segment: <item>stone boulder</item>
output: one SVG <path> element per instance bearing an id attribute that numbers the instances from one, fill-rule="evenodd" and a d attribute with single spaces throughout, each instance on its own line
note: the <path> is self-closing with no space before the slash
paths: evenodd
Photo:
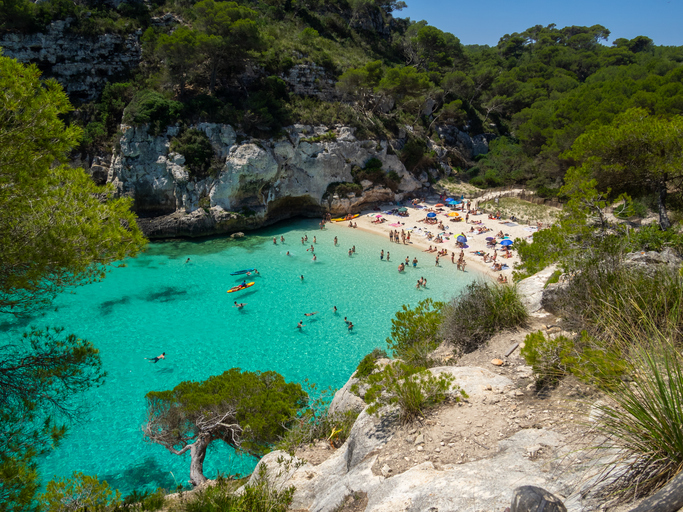
<path id="1" fill-rule="evenodd" d="M 561 500 L 551 493 L 539 487 L 527 485 L 514 489 L 510 512 L 568 512 Z"/>
<path id="2" fill-rule="evenodd" d="M 529 314 L 536 315 L 540 314 L 542 307 L 542 298 L 546 283 L 551 276 L 557 269 L 557 265 L 551 265 L 545 269 L 523 280 L 516 284 L 519 295 Z"/>

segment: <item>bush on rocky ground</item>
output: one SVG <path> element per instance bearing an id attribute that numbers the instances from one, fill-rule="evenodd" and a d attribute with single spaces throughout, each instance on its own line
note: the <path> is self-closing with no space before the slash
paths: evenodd
<path id="1" fill-rule="evenodd" d="M 391 334 L 387 339 L 387 345 L 393 352 L 394 356 L 399 358 L 409 365 L 429 367 L 434 366 L 434 362 L 429 359 L 429 355 L 440 343 L 439 330 L 443 317 L 442 311 L 445 303 L 426 299 L 419 302 L 415 308 L 406 305 L 402 305 L 402 310 L 397 312 L 392 320 Z"/>
<path id="2" fill-rule="evenodd" d="M 398 414 L 399 420 L 403 425 L 424 416 L 426 410 L 444 401 L 453 388 L 460 393 L 454 394 L 456 401 L 468 395 L 453 384 L 454 377 L 445 373 L 435 376 L 423 367 L 417 367 L 406 364 L 401 361 L 395 361 L 385 366 L 382 371 L 368 376 L 370 386 L 365 395 L 365 399 L 369 406 L 367 410 L 370 414 L 379 414 L 384 406 L 398 406 Z"/>
<path id="3" fill-rule="evenodd" d="M 520 299 L 515 287 L 479 282 L 473 282 L 462 292 L 443 308 L 443 315 L 439 330 L 442 339 L 449 341 L 455 345 L 457 354 L 472 352 L 484 344 L 498 331 L 515 327 L 525 324 L 528 318 L 528 314 Z"/>

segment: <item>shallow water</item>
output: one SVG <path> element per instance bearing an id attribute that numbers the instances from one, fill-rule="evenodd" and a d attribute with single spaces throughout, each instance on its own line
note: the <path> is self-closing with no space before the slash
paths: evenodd
<path id="1" fill-rule="evenodd" d="M 145 392 L 170 389 L 183 380 L 201 380 L 234 367 L 258 371 L 276 370 L 289 381 L 309 380 L 321 387 L 342 387 L 363 356 L 376 347 L 385 348 L 394 313 L 404 304 L 415 304 L 425 297 L 448 300 L 477 275 L 458 272 L 448 259 L 435 268 L 433 255 L 337 224 L 321 232 L 314 220 L 299 220 L 250 233 L 245 239 L 216 238 L 200 241 L 174 241 L 149 244 L 147 252 L 110 271 L 105 280 L 59 295 L 51 311 L 27 321 L 6 321 L 0 325 L 0 343 L 10 339 L 27 326 L 62 326 L 94 343 L 100 350 L 107 377 L 104 386 L 88 392 L 85 398 L 91 409 L 83 420 L 73 427 L 64 443 L 41 462 L 44 477 L 67 476 L 76 470 L 97 475 L 126 494 L 134 489 L 174 488 L 187 482 L 189 475 L 189 453 L 181 457 L 169 453 L 161 446 L 144 443 L 140 428 L 145 418 Z M 249 473 L 256 461 L 222 448 L 210 451 L 205 462 L 205 475 Z M 256 285 L 236 293 L 226 294 L 227 289 L 241 282 L 243 276 L 229 276 L 230 272 L 255 266 L 261 274 L 247 279 Z M 396 267 L 407 256 L 421 261 L 400 275 Z M 415 284 L 420 275 L 428 279 L 428 289 L 415 290 Z M 380 261 L 379 254 L 381 248 L 392 252 L 391 262 Z M 166 352 L 166 359 L 154 364 L 147 359 Z M 354 331 L 347 331 L 344 316 L 354 323 Z M 243 310 L 232 307 L 234 301 L 247 303 Z M 309 249 L 315 235 L 315 262 Z M 356 253 L 350 258 L 347 249 L 356 246 Z M 300 243 L 305 233 L 309 237 L 306 246 Z M 295 327 L 300 320 L 305 324 L 301 332 Z M 309 318 L 303 314 L 318 311 Z"/>

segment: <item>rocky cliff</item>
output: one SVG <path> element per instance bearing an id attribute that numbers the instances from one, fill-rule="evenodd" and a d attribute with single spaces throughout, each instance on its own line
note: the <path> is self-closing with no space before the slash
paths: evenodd
<path id="1" fill-rule="evenodd" d="M 331 127 L 295 125 L 286 128 L 281 136 L 270 139 L 241 139 L 230 125 L 202 123 L 194 127 L 208 135 L 221 168 L 211 177 L 194 177 L 185 164 L 185 156 L 170 151 L 171 139 L 181 131 L 177 126 L 168 127 L 163 134 L 151 135 L 146 126 L 121 126 L 122 136 L 110 162 L 98 160 L 91 168 L 93 177 L 114 184 L 118 196 L 132 197 L 143 229 L 148 237 L 203 236 L 253 229 L 295 216 L 343 215 L 380 202 L 395 201 L 421 194 L 428 189 L 430 180 L 449 169 L 445 164 L 443 169 L 420 173 L 417 177 L 408 172 L 386 141 L 362 140 L 355 137 L 353 128 L 342 126 Z M 401 178 L 397 190 L 365 180 L 361 182 L 362 192 L 343 194 L 330 193 L 330 185 L 354 181 L 351 171 L 354 166 L 363 167 L 372 157 L 380 160 L 385 173 L 394 172 Z M 470 141 L 461 148 L 467 157 L 472 157 L 474 144 Z M 438 148 L 437 154 L 447 155 L 447 149 Z"/>
<path id="2" fill-rule="evenodd" d="M 232 126 L 205 123 L 195 126 L 208 136 L 221 165 L 220 171 L 213 177 L 194 177 L 187 169 L 183 155 L 170 152 L 170 139 L 179 133 L 178 127 L 169 127 L 162 135 L 152 136 L 145 126 L 122 126 L 123 134 L 108 171 L 107 181 L 114 184 L 118 195 L 132 197 L 143 228 L 149 237 L 207 235 L 254 228 L 298 215 L 318 216 L 326 212 L 336 215 L 358 210 L 368 204 L 399 199 L 418 192 L 428 180 L 426 174 L 421 182 L 407 171 L 396 155 L 388 153 L 386 142 L 356 139 L 353 129 L 346 127 L 327 128 L 297 125 L 287 128 L 281 137 L 267 140 L 257 139 L 239 141 Z M 395 171 L 401 179 L 398 192 L 364 180 L 362 194 L 342 196 L 326 193 L 330 184 L 354 181 L 350 171 L 354 165 L 362 167 L 371 158 L 379 158 L 385 172 Z M 93 174 L 100 174 L 105 170 L 101 164 L 92 167 Z M 324 142 L 314 140 L 325 133 Z"/>
<path id="3" fill-rule="evenodd" d="M 91 101 L 97 99 L 107 82 L 111 82 L 126 76 L 139 65 L 141 56 L 140 31 L 126 36 L 114 34 L 105 34 L 97 36 L 83 36 L 68 32 L 70 20 L 52 22 L 44 32 L 33 34 L 8 33 L 0 36 L 0 45 L 4 55 L 25 63 L 34 63 L 48 77 L 55 78 L 63 87 L 73 101 Z"/>

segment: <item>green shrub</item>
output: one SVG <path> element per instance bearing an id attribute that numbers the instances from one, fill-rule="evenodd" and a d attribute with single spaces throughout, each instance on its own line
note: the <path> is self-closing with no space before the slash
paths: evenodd
<path id="1" fill-rule="evenodd" d="M 123 117 L 123 122 L 127 124 L 134 125 L 149 124 L 149 133 L 153 135 L 158 135 L 168 126 L 174 124 L 181 116 L 183 108 L 183 104 L 179 102 L 167 99 L 157 92 L 149 90 L 144 90 L 135 94 L 130 104 L 126 107 Z"/>
<path id="2" fill-rule="evenodd" d="M 195 129 L 189 129 L 182 132 L 180 136 L 172 138 L 170 144 L 170 150 L 178 153 L 184 155 L 186 165 L 189 170 L 191 175 L 201 177 L 208 175 L 214 159 L 214 150 L 210 140 L 203 131 Z"/>
<path id="3" fill-rule="evenodd" d="M 475 350 L 486 342 L 492 335 L 501 330 L 515 327 L 525 324 L 528 318 L 528 314 L 520 299 L 516 287 L 479 282 L 475 282 L 470 284 L 444 308 L 442 321 L 439 330 L 440 335 L 454 344 L 458 353 L 466 353 Z"/>
<path id="4" fill-rule="evenodd" d="M 609 482 L 606 492 L 625 500 L 647 495 L 665 484 L 683 469 L 683 363 L 679 348 L 669 342 L 665 334 L 654 331 L 648 339 L 643 340 L 638 332 L 627 333 L 627 337 L 636 347 L 630 349 L 629 363 L 632 379 L 619 379 L 615 388 L 608 392 L 611 401 L 598 405 L 597 425 L 599 430 L 611 440 L 619 451 L 619 470 L 615 475 L 606 470 L 603 475 Z"/>
<path id="5" fill-rule="evenodd" d="M 467 397 L 464 391 L 453 385 L 454 378 L 449 374 L 443 373 L 436 376 L 422 367 L 417 367 L 406 364 L 401 361 L 394 361 L 386 366 L 381 372 L 370 375 L 368 379 L 370 386 L 365 396 L 365 400 L 369 405 L 367 411 L 371 414 L 378 414 L 384 406 L 398 406 L 399 420 L 402 424 L 410 423 L 414 420 L 424 416 L 426 410 L 444 401 L 450 389 L 456 389 L 455 400 L 457 401 L 462 397 Z"/>
<path id="6" fill-rule="evenodd" d="M 165 504 L 165 493 L 163 489 L 159 488 L 156 492 L 152 493 L 148 491 L 141 492 L 136 490 L 124 498 L 120 505 L 115 508 L 115 511 L 124 510 L 133 510 L 152 511 L 161 510 Z"/>
<path id="7" fill-rule="evenodd" d="M 433 366 L 433 362 L 429 360 L 428 354 L 440 344 L 439 330 L 443 315 L 443 309 L 446 303 L 426 299 L 419 302 L 415 308 L 411 309 L 409 305 L 403 305 L 402 310 L 397 312 L 392 320 L 391 334 L 386 340 L 388 346 L 393 352 L 395 356 L 400 358 L 409 364 L 423 366 Z"/>
<path id="8" fill-rule="evenodd" d="M 306 390 L 310 397 L 316 397 L 310 401 L 308 408 L 299 415 L 286 430 L 285 434 L 281 437 L 277 444 L 277 449 L 282 449 L 292 454 L 302 446 L 311 444 L 318 440 L 326 440 L 333 447 L 340 447 L 347 438 L 359 413 L 355 411 L 347 411 L 343 413 L 329 414 L 329 404 L 333 395 L 331 388 L 320 391 L 317 390 L 315 385 L 305 381 Z"/>
<path id="9" fill-rule="evenodd" d="M 199 491 L 189 500 L 180 500 L 179 505 L 179 512 L 286 512 L 292 501 L 295 487 L 278 488 L 267 479 L 267 468 L 265 464 L 261 464 L 254 484 L 247 486 L 242 494 L 238 495 L 234 493 L 237 487 L 235 482 L 220 477 L 215 485 L 207 487 Z"/>
<path id="10" fill-rule="evenodd" d="M 333 142 L 337 140 L 337 136 L 335 132 L 329 131 L 319 135 L 301 139 L 302 142 L 316 143 L 317 142 Z"/>
<path id="11" fill-rule="evenodd" d="M 70 478 L 61 478 L 48 482 L 44 493 L 38 497 L 43 510 L 47 512 L 76 512 L 89 509 L 96 510 L 102 509 L 112 505 L 116 505 L 120 500 L 120 494 L 118 490 L 112 490 L 106 481 L 101 482 L 95 477 L 78 472 L 74 472 Z"/>
<path id="12" fill-rule="evenodd" d="M 370 375 L 377 367 L 375 363 L 378 359 L 388 357 L 387 352 L 378 348 L 375 348 L 372 352 L 366 355 L 361 361 L 357 367 L 355 377 L 358 379 L 362 379 Z"/>
<path id="13" fill-rule="evenodd" d="M 342 197 L 347 196 L 352 193 L 358 195 L 362 193 L 362 186 L 356 183 L 346 182 L 341 183 L 331 183 L 328 187 L 324 195 L 326 197 L 336 194 Z"/>

